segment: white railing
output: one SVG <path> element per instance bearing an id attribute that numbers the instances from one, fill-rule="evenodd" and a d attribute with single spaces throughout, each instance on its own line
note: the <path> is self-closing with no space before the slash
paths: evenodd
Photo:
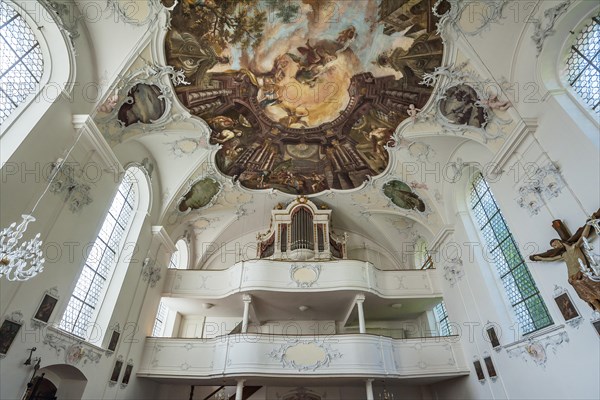
<path id="1" fill-rule="evenodd" d="M 228 269 L 219 271 L 209 270 L 169 270 L 163 290 L 163 295 L 173 297 L 222 298 L 238 292 L 243 292 L 252 290 L 317 292 L 343 290 L 354 290 L 373 293 L 381 297 L 400 298 L 439 297 L 442 293 L 435 270 L 405 270 L 383 271 L 376 268 L 372 263 L 354 260 L 294 262 L 288 261 L 255 260 L 238 263 Z"/>
<path id="2" fill-rule="evenodd" d="M 412 339 L 395 339 L 365 334 L 357 334 L 308 337 L 295 337 L 271 335 L 239 334 L 207 339 L 147 338 L 138 376 L 171 379 L 196 377 L 206 379 L 232 376 L 304 376 L 325 377 L 336 376 L 373 377 L 384 376 L 390 378 L 448 376 L 467 375 L 469 371 L 464 359 L 462 348 L 456 336 Z"/>

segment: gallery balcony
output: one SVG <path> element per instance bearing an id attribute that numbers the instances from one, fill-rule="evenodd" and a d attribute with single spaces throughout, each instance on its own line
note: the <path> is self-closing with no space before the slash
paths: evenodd
<path id="1" fill-rule="evenodd" d="M 232 334 L 211 339 L 175 338 L 160 338 L 150 337 L 146 339 L 143 358 L 137 376 L 160 380 L 201 380 L 206 384 L 213 384 L 237 377 L 310 378 L 347 379 L 384 377 L 388 379 L 418 380 L 424 378 L 433 381 L 470 374 L 457 336 L 397 339 L 367 334 L 353 334 L 318 336 L 292 336 L 276 335 Z"/>
<path id="2" fill-rule="evenodd" d="M 369 293 L 382 298 L 416 298 L 441 297 L 442 293 L 434 269 L 416 270 L 380 270 L 371 263 L 357 260 L 313 261 L 279 261 L 260 259 L 240 262 L 225 270 L 169 270 L 163 290 L 163 297 L 215 299 L 225 298 L 239 292 L 263 291 L 296 293 L 301 292 L 318 292 L 351 291 Z"/>

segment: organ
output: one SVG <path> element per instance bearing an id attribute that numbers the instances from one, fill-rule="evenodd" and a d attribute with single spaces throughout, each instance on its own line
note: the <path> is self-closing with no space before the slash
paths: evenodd
<path id="1" fill-rule="evenodd" d="M 338 236 L 333 233 L 330 224 L 332 210 L 325 207 L 319 207 L 304 196 L 300 196 L 285 207 L 280 204 L 272 211 L 270 229 L 265 233 L 258 233 L 257 238 L 258 243 L 257 250 L 259 258 L 268 259 L 314 260 L 346 259 L 346 234 Z"/>

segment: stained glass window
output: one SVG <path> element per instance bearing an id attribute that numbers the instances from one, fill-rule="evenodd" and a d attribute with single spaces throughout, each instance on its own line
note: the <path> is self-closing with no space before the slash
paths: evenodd
<path id="1" fill-rule="evenodd" d="M 497 271 L 501 278 L 505 290 L 523 333 L 529 333 L 548 326 L 553 323 L 544 302 L 512 235 L 483 176 L 479 173 L 474 178 L 470 192 L 470 202 L 476 222 L 484 238 L 487 249 L 491 255 Z"/>
<path id="2" fill-rule="evenodd" d="M 164 322 L 167 316 L 168 310 L 167 308 L 162 301 L 159 304 L 159 305 L 155 321 L 152 332 L 152 336 L 156 337 L 161 336 L 162 336 L 163 332 L 163 328 Z"/>
<path id="3" fill-rule="evenodd" d="M 44 71 L 44 65 L 42 53 L 36 37 L 24 18 L 5 2 L 0 2 L 0 125 L 4 122 L 16 108 L 24 102 L 30 94 L 37 91 Z"/>
<path id="4" fill-rule="evenodd" d="M 59 324 L 60 328 L 81 337 L 85 337 L 89 327 L 94 321 L 96 313 L 96 307 L 100 304 L 103 297 L 106 282 L 110 280 L 122 247 L 121 240 L 126 232 L 137 201 L 135 178 L 131 170 L 127 170 L 109 209 L 99 233 L 88 255 L 70 300 Z"/>
<path id="5" fill-rule="evenodd" d="M 575 91 L 581 96 L 585 103 L 597 112 L 600 112 L 600 14 L 592 18 L 591 22 L 580 32 L 572 47 L 567 61 L 568 75 L 568 81 Z"/>
<path id="6" fill-rule="evenodd" d="M 435 306 L 433 310 L 437 321 L 439 326 L 439 336 L 448 336 L 453 335 L 449 324 L 447 310 L 443 301 L 436 306 Z"/>

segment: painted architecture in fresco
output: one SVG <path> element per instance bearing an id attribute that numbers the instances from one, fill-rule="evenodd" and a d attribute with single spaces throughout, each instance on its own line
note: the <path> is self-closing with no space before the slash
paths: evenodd
<path id="1" fill-rule="evenodd" d="M 423 75 L 441 65 L 443 49 L 441 38 L 435 33 L 436 21 L 430 13 L 434 0 L 279 1 L 275 0 L 245 1 L 188 0 L 179 2 L 172 12 L 172 28 L 166 38 L 167 64 L 184 71 L 189 84 L 176 87 L 178 97 L 191 113 L 206 120 L 212 130 L 211 143 L 222 145 L 216 156 L 217 168 L 249 189 L 277 189 L 290 194 L 311 194 L 330 189 L 351 189 L 359 186 L 369 177 L 381 174 L 389 163 L 387 147 L 395 146 L 392 136 L 397 125 L 407 118 L 409 106 L 424 107 L 433 90 L 420 84 Z"/>

